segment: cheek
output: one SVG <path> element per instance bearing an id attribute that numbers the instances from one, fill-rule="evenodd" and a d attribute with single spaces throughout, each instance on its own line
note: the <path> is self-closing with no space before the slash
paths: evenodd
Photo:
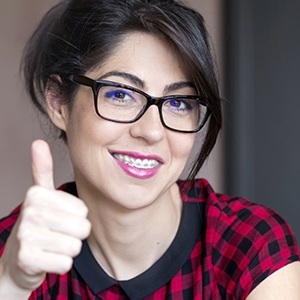
<path id="1" fill-rule="evenodd" d="M 194 144 L 195 139 L 195 135 L 193 134 L 181 134 L 175 133 L 171 140 L 170 147 L 173 157 L 179 159 L 185 163 L 187 160 L 190 154 Z"/>
<path id="2" fill-rule="evenodd" d="M 122 126 L 119 124 L 107 121 L 97 116 L 92 107 L 92 110 L 83 105 L 78 105 L 72 112 L 68 122 L 66 130 L 69 147 L 77 149 L 81 148 L 85 149 L 93 147 L 97 147 L 98 148 L 114 142 L 116 140 L 120 138 L 124 132 L 122 130 Z"/>
<path id="3" fill-rule="evenodd" d="M 97 134 L 99 135 L 99 130 L 96 129 L 99 125 L 99 118 L 96 114 L 94 110 L 93 103 L 87 96 L 82 93 L 78 93 L 77 97 L 76 97 L 74 105 L 71 110 L 69 116 L 66 128 L 66 132 L 67 136 L 69 142 L 76 143 L 80 142 L 82 139 L 86 140 L 96 138 Z"/>

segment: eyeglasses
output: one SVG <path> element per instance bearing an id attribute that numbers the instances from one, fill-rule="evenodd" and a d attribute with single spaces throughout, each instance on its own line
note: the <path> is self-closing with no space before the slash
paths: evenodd
<path id="1" fill-rule="evenodd" d="M 91 87 L 94 95 L 94 104 L 97 115 L 106 120 L 119 123 L 132 123 L 140 119 L 151 105 L 155 105 L 159 108 L 160 120 L 164 127 L 177 132 L 192 133 L 199 131 L 205 124 L 210 115 L 210 111 L 208 107 L 207 99 L 204 97 L 184 95 L 167 96 L 157 98 L 149 95 L 140 90 L 130 86 L 114 82 L 99 80 L 93 80 L 85 76 L 79 75 L 72 75 L 68 78 L 73 82 L 82 85 Z"/>

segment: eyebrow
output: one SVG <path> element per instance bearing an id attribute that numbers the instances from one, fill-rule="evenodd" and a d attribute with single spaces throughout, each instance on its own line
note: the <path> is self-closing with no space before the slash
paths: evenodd
<path id="1" fill-rule="evenodd" d="M 114 76 L 121 77 L 127 80 L 128 80 L 135 85 L 140 88 L 145 88 L 145 82 L 136 76 L 132 74 L 124 72 L 116 71 L 111 71 L 107 73 L 106 73 L 99 78 L 101 80 L 106 78 L 107 77 Z"/>
<path id="2" fill-rule="evenodd" d="M 193 83 L 188 81 L 179 81 L 166 86 L 164 89 L 164 93 L 167 94 L 168 94 L 174 91 L 184 88 L 188 87 L 196 89 Z"/>
<path id="3" fill-rule="evenodd" d="M 106 73 L 99 78 L 101 80 L 105 79 L 107 77 L 114 76 L 121 77 L 129 81 L 136 86 L 141 89 L 144 89 L 146 85 L 144 81 L 135 75 L 125 72 L 115 71 L 111 71 L 107 73 Z M 188 87 L 195 88 L 195 86 L 192 82 L 188 81 L 178 81 L 180 82 L 175 82 L 165 86 L 164 90 L 164 94 L 167 94 L 180 89 Z"/>

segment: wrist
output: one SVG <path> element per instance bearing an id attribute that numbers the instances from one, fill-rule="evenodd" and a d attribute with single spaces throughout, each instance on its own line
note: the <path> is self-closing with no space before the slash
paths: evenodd
<path id="1" fill-rule="evenodd" d="M 3 267 L 0 263 L 0 299 L 11 300 L 25 300 L 29 299 L 31 292 L 32 291 L 21 288 L 15 284 L 15 283 L 7 273 L 3 271 Z"/>

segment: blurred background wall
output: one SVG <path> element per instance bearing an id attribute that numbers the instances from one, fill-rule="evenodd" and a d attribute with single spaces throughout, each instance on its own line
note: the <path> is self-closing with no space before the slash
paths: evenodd
<path id="1" fill-rule="evenodd" d="M 37 138 L 41 138 L 47 135 L 47 126 L 41 127 L 38 116 L 33 109 L 25 92 L 19 72 L 19 66 L 22 50 L 28 38 L 44 13 L 58 0 L 14 0 L 12 1 L 1 1 L 0 6 L 0 97 L 1 104 L 0 115 L 0 216 L 5 215 L 19 203 L 23 200 L 26 191 L 31 183 L 31 175 L 30 146 L 32 141 Z M 71 178 L 71 173 L 66 153 L 59 143 L 52 146 L 56 157 L 55 162 L 56 177 L 59 182 L 63 179 L 67 179 Z"/>
<path id="2" fill-rule="evenodd" d="M 300 19 L 296 15 L 299 10 L 300 0 L 188 0 L 189 4 L 200 11 L 206 20 L 214 47 L 222 93 L 224 97 L 225 125 L 216 148 L 198 176 L 208 178 L 217 191 L 237 195 L 243 195 L 256 202 L 268 205 L 281 213 L 291 224 L 300 242 L 300 227 L 298 223 L 300 208 L 298 192 L 300 168 L 298 156 L 300 152 L 300 116 L 300 103 L 297 91 L 300 84 L 300 63 L 299 59 L 300 47 Z M 45 122 L 33 109 L 25 92 L 19 73 L 19 64 L 22 50 L 28 38 L 44 13 L 59 0 L 18 0 L 0 2 L 0 103 L 0 217 L 5 215 L 23 200 L 25 192 L 31 183 L 30 158 L 30 143 L 37 138 L 47 138 L 50 142 L 55 161 L 55 179 L 56 185 L 72 179 L 72 171 L 66 149 L 62 143 L 53 140 Z"/>
<path id="3" fill-rule="evenodd" d="M 300 79 L 300 0 L 226 0 L 224 7 L 224 22 L 223 33 L 224 49 L 226 58 L 224 62 L 225 94 L 226 101 L 224 105 L 226 115 L 224 168 L 226 192 L 235 195 L 244 195 L 252 200 L 266 205 L 280 212 L 283 217 L 288 220 L 300 243 L 300 157 L 300 99 L 299 95 Z"/>

